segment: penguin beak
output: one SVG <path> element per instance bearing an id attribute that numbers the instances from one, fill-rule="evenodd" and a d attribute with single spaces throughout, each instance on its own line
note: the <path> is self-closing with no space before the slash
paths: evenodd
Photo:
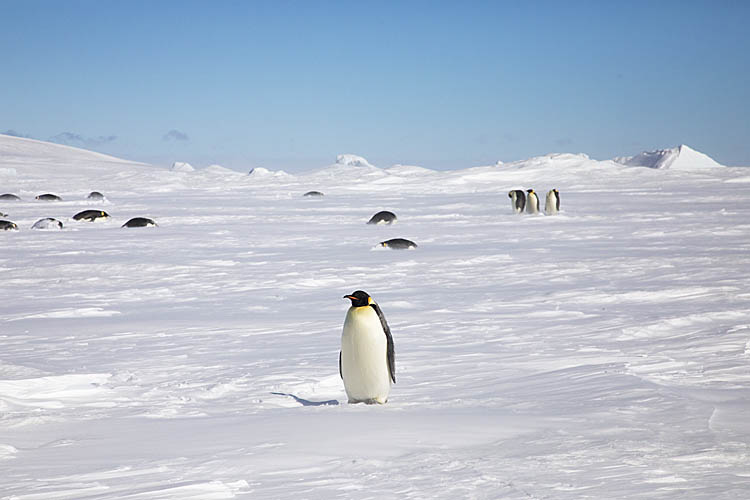
<path id="1" fill-rule="evenodd" d="M 345 298 L 352 300 L 356 300 L 354 299 L 356 298 L 350 295 L 346 295 L 342 297 Z"/>

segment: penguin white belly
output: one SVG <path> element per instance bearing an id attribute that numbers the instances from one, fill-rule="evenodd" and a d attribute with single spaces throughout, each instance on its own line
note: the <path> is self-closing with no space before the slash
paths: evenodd
<path id="1" fill-rule="evenodd" d="M 535 214 L 539 213 L 539 203 L 538 198 L 535 193 L 530 193 L 527 197 L 527 206 L 526 204 L 527 213 L 531 214 Z"/>
<path id="2" fill-rule="evenodd" d="M 391 385 L 387 359 L 387 339 L 376 311 L 371 307 L 351 307 L 347 313 L 343 328 L 341 350 L 341 368 L 343 381 L 349 402 L 374 402 L 383 403 L 387 401 Z"/>
<path id="3" fill-rule="evenodd" d="M 554 192 L 550 191 L 546 196 L 545 207 L 545 212 L 550 215 L 556 214 L 558 213 L 557 206 L 557 199 Z"/>

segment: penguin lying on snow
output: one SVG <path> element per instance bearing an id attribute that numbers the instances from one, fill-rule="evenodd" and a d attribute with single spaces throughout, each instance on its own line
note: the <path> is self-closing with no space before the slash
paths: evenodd
<path id="1" fill-rule="evenodd" d="M 527 198 L 526 207 L 527 213 L 532 214 L 539 214 L 539 200 L 536 194 L 533 189 L 527 189 Z"/>
<path id="2" fill-rule="evenodd" d="M 517 213 L 523 213 L 526 203 L 526 198 L 525 193 L 521 190 L 510 190 L 508 195 L 512 202 L 512 206 L 513 210 Z"/>
<path id="3" fill-rule="evenodd" d="M 321 192 L 317 191 L 310 191 L 308 192 L 307 192 L 302 196 L 307 197 L 321 197 L 325 195 Z"/>
<path id="4" fill-rule="evenodd" d="M 43 218 L 34 223 L 31 227 L 31 229 L 47 230 L 48 229 L 63 229 L 63 223 L 57 219 L 51 218 Z"/>
<path id="5" fill-rule="evenodd" d="M 388 211 L 380 211 L 371 217 L 367 224 L 390 224 L 395 223 L 397 219 L 396 215 L 392 212 Z"/>
<path id="6" fill-rule="evenodd" d="M 92 200 L 104 200 L 105 198 L 103 194 L 97 191 L 92 191 L 87 197 L 87 199 Z"/>
<path id="7" fill-rule="evenodd" d="M 339 359 L 339 370 L 347 395 L 349 404 L 363 402 L 369 404 L 378 403 L 383 404 L 387 402 L 391 386 L 395 381 L 395 349 L 390 329 L 380 308 L 366 292 L 359 290 L 343 297 L 351 300 L 351 305 L 346 314 L 341 340 L 341 349 Z"/>
<path id="8" fill-rule="evenodd" d="M 46 201 L 62 201 L 62 198 L 54 194 L 48 193 L 36 196 L 35 200 Z"/>
<path id="9" fill-rule="evenodd" d="M 73 220 L 84 220 L 92 222 L 98 219 L 102 219 L 110 217 L 106 212 L 98 210 L 85 210 L 80 212 L 73 216 Z"/>
<path id="10" fill-rule="evenodd" d="M 4 220 L 0 220 L 0 230 L 18 230 L 18 226 L 14 223 L 10 221 Z"/>
<path id="11" fill-rule="evenodd" d="M 0 195 L 0 200 L 5 201 L 19 201 L 20 197 L 14 194 L 9 193 L 5 193 L 5 194 Z"/>
<path id="12" fill-rule="evenodd" d="M 558 214 L 560 207 L 560 199 L 559 192 L 557 189 L 553 189 L 548 192 L 546 196 L 545 207 L 545 213 L 549 215 Z"/>
<path id="13" fill-rule="evenodd" d="M 152 219 L 143 217 L 137 217 L 129 220 L 122 226 L 123 228 L 128 227 L 139 227 L 158 226 Z"/>
<path id="14" fill-rule="evenodd" d="M 379 243 L 380 246 L 389 248 L 394 249 L 413 249 L 417 247 L 417 244 L 412 241 L 406 239 L 400 238 L 396 238 L 385 241 Z"/>

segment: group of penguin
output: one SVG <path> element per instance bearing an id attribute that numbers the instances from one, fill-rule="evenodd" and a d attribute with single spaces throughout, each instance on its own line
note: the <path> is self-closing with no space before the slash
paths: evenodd
<path id="1" fill-rule="evenodd" d="M 527 189 L 526 193 L 522 190 L 512 190 L 507 194 L 511 200 L 513 210 L 517 213 L 523 213 L 536 214 L 540 213 L 540 204 L 538 196 L 533 189 Z M 560 195 L 558 189 L 552 189 L 546 193 L 544 212 L 548 215 L 553 215 L 558 213 L 560 209 Z"/>
<path id="2" fill-rule="evenodd" d="M 101 219 L 106 219 L 111 216 L 104 211 L 100 210 L 87 209 L 77 213 L 72 218 L 75 220 L 92 222 Z M 63 229 L 63 224 L 60 220 L 50 217 L 45 217 L 35 222 L 30 229 L 45 230 Z M 136 217 L 128 220 L 122 227 L 144 227 L 157 225 L 152 219 L 144 217 Z M 49 193 L 45 193 L 34 197 L 39 201 L 62 201 L 61 197 L 57 195 Z M 19 230 L 17 223 L 7 220 L 0 220 L 0 230 Z M 91 201 L 103 201 L 106 199 L 104 195 L 97 191 L 93 191 L 86 198 Z M 14 194 L 7 193 L 0 195 L 0 201 L 21 201 L 20 197 Z M 0 217 L 6 217 L 7 214 L 0 213 Z"/>
<path id="3" fill-rule="evenodd" d="M 365 291 L 359 290 L 343 297 L 351 301 L 351 305 L 346 314 L 341 337 L 341 347 L 339 355 L 339 374 L 342 379 L 349 403 L 383 404 L 387 402 L 392 384 L 396 382 L 395 371 L 395 349 L 392 334 L 381 308 Z M 539 214 L 540 210 L 538 197 L 533 189 L 528 189 L 525 194 L 523 190 L 512 190 L 507 194 L 511 198 L 513 210 L 517 213 Z M 552 189 L 547 193 L 545 203 L 545 213 L 549 215 L 557 214 L 560 209 L 560 197 L 558 189 Z M 380 222 L 392 223 L 396 216 L 389 212 L 379 212 L 367 223 L 374 224 Z M 381 214 L 391 214 L 392 220 L 385 220 Z"/>
<path id="4" fill-rule="evenodd" d="M 414 242 L 410 240 L 402 238 L 393 238 L 379 243 L 379 246 L 398 250 L 405 249 L 415 249 L 418 245 Z M 397 221 L 397 217 L 392 211 L 379 211 L 368 220 L 367 224 L 377 225 L 378 224 L 392 224 Z M 324 193 L 317 191 L 308 191 L 302 196 L 316 198 L 323 197 Z"/>
<path id="5" fill-rule="evenodd" d="M 383 404 L 387 402 L 392 384 L 396 382 L 395 371 L 395 347 L 391 332 L 382 310 L 369 294 L 362 290 L 343 296 L 352 302 L 345 317 L 341 338 L 341 348 L 339 354 L 339 374 L 342 379 L 349 403 Z M 532 188 L 525 192 L 521 190 L 513 190 L 508 193 L 515 213 L 539 213 L 539 198 Z M 557 189 L 552 189 L 546 194 L 545 213 L 554 214 L 560 210 L 560 197 Z M 398 219 L 392 211 L 381 211 L 371 217 L 367 224 L 392 224 Z M 416 248 L 416 244 L 409 240 L 398 238 L 380 242 L 381 246 L 397 249 Z M 103 211 L 86 210 L 75 215 L 73 219 L 92 221 L 110 216 Z M 136 218 L 128 221 L 122 227 L 138 227 L 156 224 L 149 218 Z M 62 223 L 48 217 L 34 224 L 33 229 L 57 223 L 58 228 L 62 228 Z M 18 229 L 14 223 L 2 220 L 0 224 L 0 229 Z M 56 195 L 47 194 L 36 197 L 40 200 L 61 200 Z M 89 199 L 104 199 L 102 193 L 94 192 L 89 195 Z M 19 199 L 16 195 L 0 195 L 0 200 Z M 304 196 L 324 196 L 319 192 L 306 192 Z"/>

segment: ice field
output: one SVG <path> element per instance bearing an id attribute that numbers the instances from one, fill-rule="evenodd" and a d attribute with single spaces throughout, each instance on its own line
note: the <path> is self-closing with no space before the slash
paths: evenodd
<path id="1" fill-rule="evenodd" d="M 600 162 L 578 154 L 547 155 L 519 162 L 444 171 L 401 165 L 379 169 L 354 156 L 342 156 L 332 165 L 291 174 L 258 168 L 250 174 L 218 167 L 164 169 L 34 140 L 0 136 L 0 192 L 20 195 L 21 201 L 0 201 L 0 212 L 20 228 L 0 234 L 0 500 L 299 498 L 310 499 L 443 498 L 564 499 L 645 498 L 748 499 L 750 491 L 750 169 L 723 167 L 687 146 L 647 155 L 652 167 L 638 165 L 639 157 Z M 386 405 L 349 405 L 337 370 L 341 331 L 349 301 L 341 297 L 361 288 L 381 304 L 395 341 L 397 382 Z M 543 195 L 554 187 L 562 193 L 560 215 L 514 215 L 507 191 L 530 188 Z M 377 243 L 400 236 L 420 245 L 414 250 L 388 250 Z M 71 218 L 85 208 L 107 211 L 111 218 L 89 223 Z M 392 210 L 399 218 L 393 226 L 365 224 L 379 210 Z M 31 230 L 35 220 L 51 216 L 65 223 L 63 230 Z M 159 227 L 120 228 L 131 217 L 152 217 Z M 57 193 L 63 202 L 36 201 L 41 193 Z M 107 196 L 103 202 L 85 199 L 95 189 Z M 309 190 L 323 191 L 323 198 L 302 197 Z"/>

